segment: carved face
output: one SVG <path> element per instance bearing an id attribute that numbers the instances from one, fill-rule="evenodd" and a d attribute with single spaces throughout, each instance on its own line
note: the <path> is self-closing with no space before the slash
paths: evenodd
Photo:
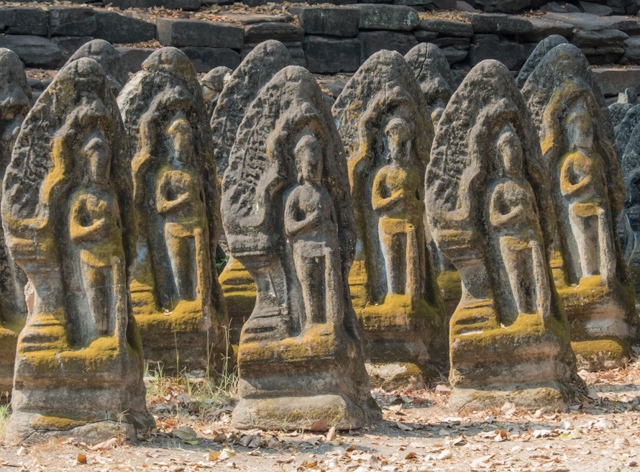
<path id="1" fill-rule="evenodd" d="M 169 123 L 166 130 L 166 135 L 170 144 L 170 150 L 175 158 L 182 162 L 186 162 L 194 144 L 193 133 L 191 126 L 182 113 L 180 113 L 171 121 Z"/>
<path id="2" fill-rule="evenodd" d="M 111 160 L 109 144 L 100 130 L 89 135 L 83 145 L 81 152 L 83 160 L 86 164 L 88 169 L 88 177 L 91 182 L 96 183 L 105 182 L 109 178 Z"/>
<path id="3" fill-rule="evenodd" d="M 390 120 L 385 129 L 385 133 L 389 154 L 392 160 L 400 164 L 408 163 L 409 157 L 409 151 L 412 135 L 410 125 L 403 119 L 395 118 Z"/>
<path id="4" fill-rule="evenodd" d="M 591 149 L 593 142 L 593 136 L 594 132 L 593 127 L 593 121 L 589 112 L 582 102 L 583 101 L 577 101 L 571 108 L 566 119 L 565 128 L 567 131 L 567 136 L 570 143 L 581 149 Z"/>
<path id="5" fill-rule="evenodd" d="M 517 134 L 511 126 L 505 126 L 502 131 L 497 141 L 496 145 L 498 156 L 502 161 L 506 176 L 513 178 L 520 178 L 522 175 L 524 161 L 522 144 Z"/>
<path id="6" fill-rule="evenodd" d="M 299 180 L 302 181 L 317 184 L 321 183 L 323 165 L 322 160 L 322 149 L 317 139 L 313 135 L 309 134 L 303 136 L 296 145 L 294 153 L 299 173 Z"/>

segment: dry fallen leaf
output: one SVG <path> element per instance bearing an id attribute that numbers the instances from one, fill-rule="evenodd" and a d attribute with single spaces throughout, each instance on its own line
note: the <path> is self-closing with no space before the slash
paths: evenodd
<path id="1" fill-rule="evenodd" d="M 309 429 L 311 431 L 318 432 L 322 432 L 327 431 L 328 427 L 328 423 L 326 419 L 327 418 L 322 417 L 313 424 Z"/>
<path id="2" fill-rule="evenodd" d="M 326 442 L 330 442 L 334 440 L 336 436 L 336 430 L 335 426 L 332 426 L 328 432 L 325 439 Z"/>
<path id="3" fill-rule="evenodd" d="M 197 434 L 190 426 L 185 426 L 180 428 L 173 430 L 171 434 L 176 437 L 184 441 L 192 441 L 197 438 Z"/>
<path id="4" fill-rule="evenodd" d="M 104 450 L 109 449 L 115 446 L 119 445 L 123 442 L 122 438 L 118 438 L 114 437 L 95 445 L 91 447 L 89 447 L 89 450 L 95 451 L 100 450 Z"/>
<path id="5" fill-rule="evenodd" d="M 87 464 L 87 458 L 85 454 L 78 454 L 77 459 L 77 463 L 80 464 Z"/>

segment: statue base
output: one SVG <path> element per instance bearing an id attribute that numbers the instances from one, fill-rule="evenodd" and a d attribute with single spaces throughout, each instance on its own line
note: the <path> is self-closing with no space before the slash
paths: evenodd
<path id="1" fill-rule="evenodd" d="M 407 362 L 386 363 L 368 362 L 364 365 L 369 375 L 372 388 L 381 388 L 386 391 L 391 391 L 399 389 L 408 389 L 418 390 L 427 388 L 429 381 L 440 376 L 439 372 L 426 365 Z"/>
<path id="2" fill-rule="evenodd" d="M 327 324 L 316 324 L 303 334 L 278 341 L 257 341 L 240 344 L 238 359 L 241 376 L 238 389 L 240 400 L 233 413 L 232 426 L 242 429 L 283 429 L 287 430 L 308 429 L 319 419 L 326 418 L 329 427 L 334 426 L 338 429 L 352 429 L 362 427 L 381 419 L 381 412 L 371 396 L 366 372 L 362 364 L 358 363 L 358 344 L 345 333 L 335 333 L 332 326 Z"/>
<path id="3" fill-rule="evenodd" d="M 241 263 L 236 258 L 231 258 L 219 277 L 219 281 L 226 301 L 228 314 L 230 323 L 230 343 L 238 346 L 243 325 L 248 320 L 252 313 L 254 308 L 257 294 L 254 279 Z"/>
<path id="4" fill-rule="evenodd" d="M 0 329 L 0 403 L 5 403 L 10 399 L 13 386 L 13 380 L 18 336 L 25 323 L 17 323 L 13 325 L 6 323 Z"/>
<path id="5" fill-rule="evenodd" d="M 501 407 L 507 402 L 513 403 L 518 408 L 533 410 L 544 408 L 551 411 L 566 411 L 573 394 L 562 383 L 550 382 L 546 384 L 542 383 L 521 384 L 520 383 L 488 385 L 481 388 L 470 388 L 456 387 L 452 389 L 448 403 L 449 408 L 458 411 L 484 410 Z"/>

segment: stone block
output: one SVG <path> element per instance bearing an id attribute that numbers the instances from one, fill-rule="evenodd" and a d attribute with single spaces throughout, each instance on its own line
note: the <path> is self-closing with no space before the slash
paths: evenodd
<path id="1" fill-rule="evenodd" d="M 87 36 L 57 36 L 52 38 L 51 37 L 51 41 L 57 45 L 61 49 L 63 56 L 63 60 L 65 61 L 71 56 L 83 45 L 92 40 L 94 38 Z"/>
<path id="2" fill-rule="evenodd" d="M 614 46 L 620 46 L 629 36 L 625 33 L 621 31 L 613 29 L 603 29 L 605 30 L 593 31 L 578 31 L 571 36 L 571 43 L 579 47 L 591 47 Z"/>
<path id="3" fill-rule="evenodd" d="M 625 57 L 632 63 L 636 64 L 640 63 L 640 37 L 636 36 L 637 37 L 630 37 L 624 41 Z M 637 89 L 640 90 L 640 87 Z"/>
<path id="4" fill-rule="evenodd" d="M 49 7 L 49 36 L 92 36 L 95 32 L 97 27 L 94 9 L 87 7 Z"/>
<path id="5" fill-rule="evenodd" d="M 305 35 L 305 30 L 298 26 L 292 24 L 279 22 L 269 22 L 246 26 L 244 32 L 244 42 L 261 42 L 271 39 L 283 42 L 292 41 L 301 41 Z"/>
<path id="6" fill-rule="evenodd" d="M 497 35 L 487 34 L 475 35 L 472 39 L 472 43 L 469 49 L 469 63 L 474 66 L 487 59 L 494 59 L 500 61 L 511 70 L 518 70 L 526 60 L 526 49 L 523 45 L 505 40 L 501 40 Z"/>
<path id="7" fill-rule="evenodd" d="M 640 67 L 626 68 L 599 67 L 592 70 L 602 91 L 605 96 L 615 96 L 629 88 L 634 88 L 640 91 Z"/>
<path id="8" fill-rule="evenodd" d="M 415 30 L 413 33 L 416 38 L 419 42 L 429 42 L 437 38 L 438 37 L 438 33 L 432 31 L 422 30 Z"/>
<path id="9" fill-rule="evenodd" d="M 96 21 L 97 27 L 94 36 L 112 43 L 135 43 L 149 41 L 156 37 L 156 24 L 111 11 L 96 10 Z"/>
<path id="10" fill-rule="evenodd" d="M 191 61 L 198 73 L 203 73 L 208 72 L 215 67 L 224 66 L 234 69 L 240 62 L 240 56 L 238 52 L 228 48 L 191 47 L 183 47 L 181 49 Z"/>
<path id="11" fill-rule="evenodd" d="M 48 32 L 48 13 L 44 10 L 39 8 L 17 7 L 15 8 L 0 8 L 0 31 L 6 34 L 25 34 L 39 36 L 46 36 Z"/>
<path id="12" fill-rule="evenodd" d="M 464 14 L 470 20 L 474 33 L 507 34 L 518 35 L 530 32 L 533 28 L 531 22 L 526 18 L 517 17 L 504 14 L 494 14 Z"/>
<path id="13" fill-rule="evenodd" d="M 548 12 L 542 17 L 543 19 L 556 20 L 571 24 L 577 29 L 585 31 L 597 31 L 607 29 L 618 29 L 625 32 L 629 29 L 638 28 L 638 22 L 625 17 L 615 17 L 617 16 L 602 17 L 586 13 L 562 13 Z"/>
<path id="14" fill-rule="evenodd" d="M 290 7 L 289 10 L 292 14 L 285 13 L 275 14 L 247 14 L 225 13 L 224 16 L 227 20 L 232 20 L 244 25 L 256 24 L 268 22 L 282 22 L 289 23 L 293 21 L 292 11 L 295 7 Z"/>
<path id="15" fill-rule="evenodd" d="M 185 19 L 177 19 L 161 18 L 156 21 L 158 39 L 163 45 L 179 47 L 190 46 L 241 49 L 244 41 L 244 32 L 242 27 L 230 23 L 202 21 Z"/>
<path id="16" fill-rule="evenodd" d="M 419 21 L 418 12 L 414 9 L 407 6 L 364 4 L 358 4 L 357 6 L 360 10 L 360 17 L 359 28 L 363 30 L 382 30 L 409 31 L 415 29 L 418 25 Z"/>
<path id="17" fill-rule="evenodd" d="M 122 59 L 124 67 L 127 72 L 132 72 L 134 73 L 142 69 L 142 63 L 156 50 L 152 48 L 119 47 L 117 47 L 118 52 L 122 55 Z"/>
<path id="18" fill-rule="evenodd" d="M 625 51 L 623 47 L 619 46 L 605 46 L 601 47 L 585 47 L 579 48 L 587 58 L 591 65 L 601 65 L 617 63 L 623 56 Z"/>
<path id="19" fill-rule="evenodd" d="M 0 36 L 0 47 L 6 48 L 15 52 L 26 66 L 32 67 L 49 68 L 57 67 L 64 57 L 61 48 L 50 40 L 38 36 L 24 35 L 13 35 L 11 36 Z"/>
<path id="20" fill-rule="evenodd" d="M 303 47 L 307 63 L 307 68 L 314 73 L 324 73 L 355 72 L 360 65 L 360 41 L 356 38 L 340 39 L 329 37 L 309 35 L 304 38 Z"/>
<path id="21" fill-rule="evenodd" d="M 609 6 L 591 2 L 579 1 L 579 5 L 583 10 L 586 13 L 592 14 L 600 16 L 605 16 L 610 15 L 614 10 Z"/>
<path id="22" fill-rule="evenodd" d="M 474 13 L 479 11 L 468 3 L 468 2 L 461 0 L 457 0 L 456 3 L 456 8 L 455 8 L 457 11 Z"/>
<path id="23" fill-rule="evenodd" d="M 537 18 L 528 18 L 532 26 L 532 30 L 521 36 L 528 41 L 540 41 L 549 36 L 554 35 L 559 35 L 564 37 L 568 37 L 572 33 L 574 29 L 573 25 L 557 20 L 553 20 Z"/>
<path id="24" fill-rule="evenodd" d="M 448 61 L 450 65 L 451 64 L 459 63 L 463 61 L 467 58 L 468 54 L 468 49 L 464 49 L 453 46 L 442 47 L 441 49 Z"/>
<path id="25" fill-rule="evenodd" d="M 299 47 L 297 48 L 288 48 L 293 64 L 306 68 L 307 63 L 306 58 L 303 47 Z"/>
<path id="26" fill-rule="evenodd" d="M 530 0 L 476 0 L 476 7 L 480 7 L 483 12 L 490 13 L 494 12 L 509 13 L 515 13 L 531 6 Z"/>
<path id="27" fill-rule="evenodd" d="M 418 27 L 419 30 L 423 30 L 436 32 L 443 36 L 469 37 L 473 36 L 474 31 L 471 25 L 467 23 L 459 21 L 441 19 L 433 18 L 420 20 Z"/>
<path id="28" fill-rule="evenodd" d="M 109 3 L 113 6 L 120 9 L 137 8 L 146 8 L 161 7 L 169 9 L 196 10 L 202 6 L 202 0 L 109 0 Z"/>
<path id="29" fill-rule="evenodd" d="M 457 45 L 458 46 L 469 46 L 470 42 L 470 38 L 454 37 L 440 37 L 442 38 L 437 38 L 432 41 L 432 43 L 440 47 Z"/>
<path id="30" fill-rule="evenodd" d="M 432 2 L 433 8 L 434 6 L 436 10 L 441 10 L 454 11 L 458 9 L 457 6 L 457 1 L 455 0 L 433 0 L 433 4 Z"/>
<path id="31" fill-rule="evenodd" d="M 309 7 L 292 7 L 288 10 L 297 16 L 302 27 L 307 34 L 346 37 L 357 37 L 360 18 L 360 10 L 356 8 Z"/>
<path id="32" fill-rule="evenodd" d="M 360 56 L 360 61 L 363 62 L 375 53 L 381 50 L 385 50 L 396 51 L 403 55 L 407 53 L 412 48 L 417 45 L 417 40 L 413 34 L 409 33 L 382 31 L 372 31 L 370 32 L 361 32 L 358 36 L 361 45 Z"/>

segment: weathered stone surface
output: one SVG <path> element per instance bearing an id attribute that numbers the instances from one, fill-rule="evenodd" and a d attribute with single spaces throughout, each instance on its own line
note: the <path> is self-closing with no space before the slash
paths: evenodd
<path id="1" fill-rule="evenodd" d="M 231 68 L 224 66 L 220 66 L 213 69 L 202 78 L 200 82 L 202 87 L 204 101 L 207 108 L 209 119 L 211 119 L 221 93 L 225 84 L 225 78 L 230 77 L 233 71 Z"/>
<path id="2" fill-rule="evenodd" d="M 156 38 L 156 24 L 149 22 L 112 11 L 99 10 L 95 10 L 96 18 L 96 30 L 94 36 L 112 43 L 135 43 L 149 41 Z"/>
<path id="3" fill-rule="evenodd" d="M 533 29 L 532 24 L 525 18 L 496 13 L 494 14 L 464 14 L 470 20 L 474 33 L 511 34 L 525 34 Z"/>
<path id="4" fill-rule="evenodd" d="M 353 37 L 357 36 L 359 30 L 360 10 L 356 8 L 316 7 L 290 7 L 289 11 L 293 14 L 297 15 L 299 21 L 306 34 L 326 35 L 330 36 L 349 37 Z"/>
<path id="5" fill-rule="evenodd" d="M 17 7 L 15 8 L 0 8 L 0 30 L 6 34 L 25 34 L 41 36 L 46 36 L 48 32 L 48 16 L 47 12 L 40 8 Z"/>
<path id="6" fill-rule="evenodd" d="M 635 37 L 630 37 L 624 41 L 625 57 L 630 61 L 636 64 L 640 62 L 640 36 L 633 36 Z"/>
<path id="7" fill-rule="evenodd" d="M 293 18 L 292 14 L 295 7 L 289 7 L 289 11 L 291 14 L 285 12 L 277 14 L 275 10 L 272 14 L 266 14 L 248 13 L 250 14 L 242 13 L 231 13 L 225 12 L 224 17 L 230 20 L 233 20 L 244 25 L 248 25 L 269 22 L 282 22 L 287 23 L 292 22 Z"/>
<path id="8" fill-rule="evenodd" d="M 485 12 L 489 13 L 493 12 L 512 13 L 531 7 L 531 0 L 476 0 L 475 6 L 481 8 Z"/>
<path id="9" fill-rule="evenodd" d="M 584 55 L 573 45 L 561 44 L 547 53 L 527 81 L 522 90 L 538 130 L 544 158 L 551 173 L 552 191 L 558 226 L 558 244 L 553 267 L 557 287 L 571 325 L 572 345 L 578 359 L 579 368 L 597 369 L 624 364 L 630 352 L 629 342 L 637 337 L 638 314 L 635 307 L 633 283 L 619 244 L 616 240 L 619 213 L 624 209 L 624 185 L 617 158 L 610 140 L 611 126 L 607 108 Z"/>
<path id="10" fill-rule="evenodd" d="M 0 327 L 0 392 L 12 392 L 14 365 L 18 336 L 27 318 L 27 307 L 24 297 L 24 287 L 26 283 L 26 276 L 22 270 L 11 258 L 5 240 L 4 233 L 0 227 Z M 11 153 L 22 123 L 33 103 L 32 93 L 20 60 L 16 54 L 7 49 L 0 49 L 0 173 L 2 177 L 11 158 Z"/>
<path id="11" fill-rule="evenodd" d="M 526 59 L 526 49 L 524 45 L 505 40 L 501 40 L 499 36 L 494 34 L 476 34 L 472 39 L 472 43 L 469 49 L 469 61 L 471 65 L 476 65 L 487 59 L 494 59 L 499 61 L 506 65 L 510 70 L 518 70 Z"/>
<path id="12" fill-rule="evenodd" d="M 600 16 L 605 16 L 610 15 L 614 10 L 606 5 L 596 3 L 583 1 L 579 1 L 578 3 L 585 13 L 592 14 Z"/>
<path id="13" fill-rule="evenodd" d="M 555 222 L 549 174 L 541 153 L 537 134 L 523 99 L 507 67 L 495 61 L 484 61 L 470 72 L 452 97 L 439 123 L 426 176 L 426 196 L 427 216 L 433 237 L 438 247 L 456 266 L 461 274 L 463 295 L 450 323 L 450 382 L 454 388 L 448 406 L 459 409 L 481 409 L 500 406 L 507 400 L 523 408 L 565 408 L 573 393 L 572 382 L 580 382 L 568 340 L 569 327 L 554 289 L 548 260 L 553 242 Z"/>
<path id="14" fill-rule="evenodd" d="M 152 48 L 121 47 L 117 47 L 116 49 L 121 55 L 124 67 L 127 72 L 138 72 L 142 67 L 142 63 L 156 50 Z"/>
<path id="15" fill-rule="evenodd" d="M 231 68 L 236 68 L 241 61 L 239 53 L 232 49 L 226 48 L 192 47 L 179 48 L 184 52 L 194 65 L 196 72 L 201 73 L 209 71 L 213 68 L 223 66 Z"/>
<path id="16" fill-rule="evenodd" d="M 467 37 L 473 37 L 473 28 L 470 24 L 460 21 L 432 18 L 426 19 L 420 20 L 418 27 L 421 30 L 431 31 L 442 34 L 444 36 Z"/>
<path id="17" fill-rule="evenodd" d="M 153 53 L 143 64 L 143 69 L 129 81 L 117 98 L 131 148 L 134 189 L 133 197 L 138 218 L 137 261 L 131 284 L 131 300 L 143 343 L 146 361 L 164 365 L 164 371 L 176 373 L 183 369 L 204 373 L 221 366 L 224 343 L 225 306 L 213 261 L 221 226 L 212 138 L 202 92 L 194 67 L 184 53 L 174 48 L 163 48 Z M 176 348 L 179 353 L 179 366 L 176 359 Z"/>
<path id="18" fill-rule="evenodd" d="M 386 30 L 409 31 L 414 29 L 418 26 L 419 20 L 418 14 L 416 10 L 408 6 L 369 4 L 359 4 L 355 5 L 360 9 L 360 17 L 359 28 L 366 30 Z"/>
<path id="19" fill-rule="evenodd" d="M 72 55 L 68 62 L 71 62 L 80 58 L 85 57 L 93 59 L 101 65 L 109 80 L 114 96 L 117 96 L 128 80 L 128 75 L 123 63 L 121 55 L 110 43 L 104 40 L 98 39 L 89 42 L 85 44 Z"/>
<path id="20" fill-rule="evenodd" d="M 524 85 L 526 81 L 545 55 L 557 45 L 569 43 L 563 36 L 557 35 L 551 35 L 540 42 L 529 56 L 524 64 L 521 68 L 516 79 L 516 85 L 521 89 Z"/>
<path id="21" fill-rule="evenodd" d="M 460 49 L 454 46 L 449 46 L 441 48 L 441 49 L 450 64 L 458 63 L 463 61 L 467 58 L 468 54 L 468 49 Z"/>
<path id="22" fill-rule="evenodd" d="M 310 35 L 305 37 L 303 43 L 303 47 L 306 57 L 308 70 L 314 73 L 322 73 L 355 72 L 358 68 L 360 64 L 360 41 L 356 38 L 343 39 L 321 36 Z"/>
<path id="23" fill-rule="evenodd" d="M 606 17 L 602 17 L 586 13 L 561 13 L 547 12 L 542 19 L 556 20 L 571 24 L 580 30 L 587 31 L 597 31 L 607 29 L 617 29 L 626 32 L 630 29 L 637 29 L 638 25 L 636 21 L 627 17 L 618 17 L 614 16 Z"/>
<path id="24" fill-rule="evenodd" d="M 369 371 L 373 386 L 393 390 L 397 388 L 422 388 L 437 372 L 435 367 L 446 363 L 446 323 L 443 304 L 428 255 L 425 238 L 423 196 L 424 178 L 433 132 L 429 110 L 413 70 L 399 53 L 382 50 L 369 58 L 349 81 L 333 106 L 332 112 L 347 150 L 352 199 L 354 206 L 359 249 L 349 276 L 352 303 L 364 326 L 365 356 L 372 367 Z M 384 374 L 393 365 L 403 365 L 407 370 Z"/>
<path id="25" fill-rule="evenodd" d="M 529 18 L 529 22 L 531 23 L 532 27 L 531 31 L 527 32 L 523 36 L 526 40 L 536 42 L 541 41 L 552 35 L 557 35 L 567 37 L 572 33 L 574 28 L 571 24 L 556 20 L 552 20 L 539 18 Z"/>
<path id="26" fill-rule="evenodd" d="M 634 131 L 640 121 L 640 107 L 637 103 L 637 95 L 634 103 L 633 101 L 630 108 L 625 107 L 624 109 L 625 113 L 614 128 L 616 137 L 615 142 L 615 148 L 618 156 L 622 157 Z M 615 116 L 615 110 L 611 111 L 611 117 Z"/>
<path id="27" fill-rule="evenodd" d="M 202 5 L 202 0 L 109 0 L 109 3 L 113 6 L 120 9 L 137 8 L 147 8 L 160 7 L 169 9 L 196 10 Z"/>
<path id="28" fill-rule="evenodd" d="M 92 36 L 95 32 L 97 27 L 94 9 L 87 7 L 49 7 L 49 35 L 54 36 Z"/>
<path id="29" fill-rule="evenodd" d="M 602 67 L 600 68 L 594 68 L 593 72 L 602 91 L 605 96 L 615 96 L 622 92 L 626 89 L 632 87 L 640 91 L 640 68 L 636 67 L 620 68 Z"/>
<path id="30" fill-rule="evenodd" d="M 396 51 L 403 55 L 417 45 L 417 40 L 413 34 L 409 33 L 382 31 L 362 31 L 358 36 L 361 48 L 360 53 L 360 61 L 363 62 L 377 52 L 383 50 Z"/>
<path id="31" fill-rule="evenodd" d="M 248 268 L 256 282 L 258 294 L 254 311 L 242 330 L 238 355 L 240 378 L 238 388 L 240 400 L 233 413 L 233 425 L 242 428 L 308 428 L 321 416 L 338 429 L 358 428 L 382 417 L 370 394 L 359 325 L 349 297 L 348 276 L 355 249 L 355 226 L 345 159 L 341 140 L 319 86 L 309 72 L 297 66 L 289 66 L 277 73 L 260 91 L 249 107 L 240 127 L 223 180 L 222 213 L 230 253 Z"/>
<path id="32" fill-rule="evenodd" d="M 72 436 L 88 443 L 103 440 L 119 433 L 135 438 L 136 432 L 155 427 L 153 417 L 146 411 L 142 348 L 129 301 L 128 281 L 134 263 L 136 232 L 132 195 L 131 171 L 123 124 L 106 75 L 97 62 L 87 58 L 81 58 L 65 66 L 39 98 L 22 125 L 3 184 L 2 212 L 6 241 L 12 257 L 29 277 L 30 314 L 18 340 L 12 409 L 7 435 L 11 443 L 46 441 L 49 437 Z"/>
<path id="33" fill-rule="evenodd" d="M 427 42 L 435 40 L 439 35 L 437 32 L 430 31 L 424 30 L 415 30 L 413 33 L 416 38 L 419 42 Z"/>
<path id="34" fill-rule="evenodd" d="M 38 36 L 22 35 L 15 35 L 11 36 L 0 36 L 0 48 L 6 48 L 11 50 L 17 54 L 26 66 L 48 68 L 53 68 L 57 67 L 62 59 L 62 51 L 60 47 L 51 41 Z"/>
<path id="35" fill-rule="evenodd" d="M 628 36 L 627 34 L 621 31 L 613 29 L 602 29 L 604 30 L 592 31 L 576 31 L 571 37 L 571 43 L 579 47 L 593 47 L 614 46 L 621 45 Z"/>
<path id="36" fill-rule="evenodd" d="M 229 23 L 204 21 L 185 19 L 180 19 L 158 18 L 156 22 L 158 39 L 163 45 L 180 47 L 185 46 L 242 49 L 244 38 L 244 32 L 242 27 Z"/>
<path id="37" fill-rule="evenodd" d="M 470 38 L 458 37 L 441 37 L 430 41 L 435 45 L 439 47 L 452 46 L 463 46 L 468 47 L 470 44 Z"/>
<path id="38" fill-rule="evenodd" d="M 51 41 L 59 47 L 62 52 L 62 59 L 65 61 L 69 59 L 76 51 L 85 44 L 91 41 L 93 38 L 89 36 L 56 36 L 51 38 Z"/>
<path id="39" fill-rule="evenodd" d="M 292 41 L 300 41 L 304 38 L 305 31 L 300 27 L 292 24 L 279 22 L 267 22 L 264 23 L 247 26 L 244 31 L 244 38 L 245 42 L 261 42 L 271 39 L 283 42 Z"/>
<path id="40" fill-rule="evenodd" d="M 226 80 L 211 119 L 211 128 L 213 132 L 215 160 L 219 175 L 223 176 L 228 166 L 229 156 L 245 113 L 264 85 L 268 82 L 282 69 L 292 64 L 292 59 L 286 47 L 279 42 L 271 40 L 259 45 L 244 59 L 242 63 Z M 255 303 L 256 291 L 255 284 L 251 276 L 237 259 L 232 258 L 223 271 L 220 278 L 227 305 L 231 327 L 230 337 L 233 344 L 239 342 L 242 326 L 251 314 Z"/>
<path id="41" fill-rule="evenodd" d="M 618 156 L 622 156 L 624 148 L 620 149 L 618 146 L 618 141 L 617 139 L 619 127 L 625 116 L 634 106 L 638 105 L 638 96 L 636 90 L 633 88 L 629 88 L 620 93 L 617 101 L 608 106 L 611 122 L 614 129 L 614 135 L 616 138 L 616 151 Z"/>

